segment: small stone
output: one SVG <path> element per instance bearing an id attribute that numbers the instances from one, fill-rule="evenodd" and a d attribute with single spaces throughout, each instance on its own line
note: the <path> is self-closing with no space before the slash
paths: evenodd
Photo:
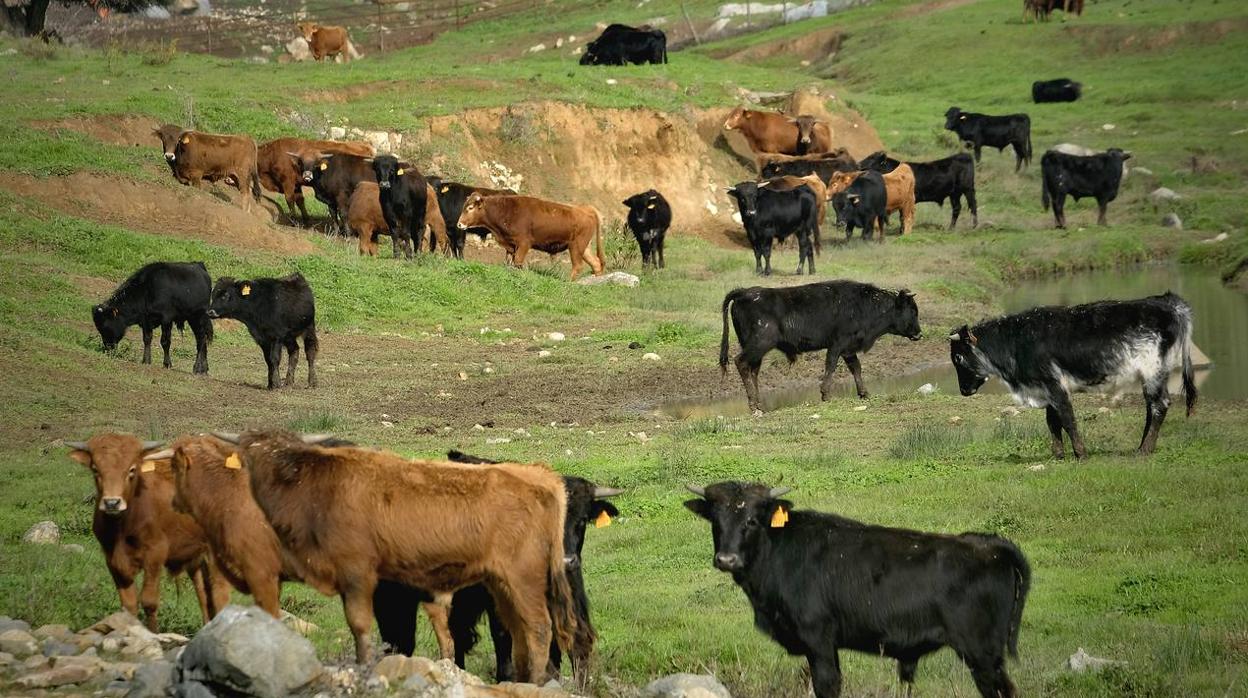
<path id="1" fill-rule="evenodd" d="M 16 629 L 26 632 L 30 632 L 30 625 L 26 622 L 22 620 L 10 618 L 6 616 L 0 616 L 0 633 L 10 630 Z"/>
<path id="2" fill-rule="evenodd" d="M 547 49 L 547 46 L 543 43 L 539 43 L 529 48 L 528 52 L 534 53 L 543 51 Z"/>
<path id="3" fill-rule="evenodd" d="M 43 642 L 41 651 L 44 656 L 49 657 L 72 656 L 78 654 L 80 650 L 76 645 L 60 641 L 54 638 L 47 638 Z"/>
<path id="4" fill-rule="evenodd" d="M 81 666 L 72 666 L 53 668 L 27 675 L 18 679 L 15 684 L 23 688 L 53 688 L 66 685 L 82 683 L 90 679 L 95 673 Z"/>
<path id="5" fill-rule="evenodd" d="M 1102 406 L 1097 409 L 1098 414 L 1105 415 L 1113 414 L 1112 412 L 1108 407 Z"/>
<path id="6" fill-rule="evenodd" d="M 64 641 L 74 635 L 67 625 L 59 624 L 48 624 L 39 627 L 32 632 L 33 637 L 40 640 L 53 639 Z"/>
<path id="7" fill-rule="evenodd" d="M 1208 244 L 1219 243 L 1225 241 L 1230 236 L 1224 232 L 1212 238 L 1205 239 L 1200 241 L 1203 244 Z"/>
<path id="8" fill-rule="evenodd" d="M 866 411 L 867 409 L 867 405 L 860 405 L 853 407 L 853 411 L 861 412 L 862 411 Z"/>
<path id="9" fill-rule="evenodd" d="M 602 285 L 602 284 L 623 286 L 631 288 L 639 286 L 641 281 L 638 276 L 621 271 L 614 271 L 601 275 L 594 275 L 586 276 L 576 282 L 581 285 Z"/>
<path id="10" fill-rule="evenodd" d="M 552 355 L 552 352 L 543 349 L 538 352 L 538 358 L 546 358 Z"/>
<path id="11" fill-rule="evenodd" d="M 1076 673 L 1082 673 L 1086 671 L 1096 672 L 1108 667 L 1118 665 L 1125 665 L 1126 662 L 1094 657 L 1090 655 L 1080 646 L 1075 653 L 1071 655 L 1067 662 L 1067 667 L 1072 671 Z"/>
<path id="12" fill-rule="evenodd" d="M 605 81 L 607 85 L 617 85 L 618 83 L 617 79 L 612 78 Z"/>
<path id="13" fill-rule="evenodd" d="M 115 631 L 141 625 L 140 621 L 134 616 L 126 611 L 118 611 L 104 618 L 92 625 L 89 629 L 102 635 L 106 635 Z"/>
<path id="14" fill-rule="evenodd" d="M 22 663 L 23 669 L 27 671 L 35 671 L 44 669 L 51 665 L 49 659 L 39 654 L 26 658 Z"/>
<path id="15" fill-rule="evenodd" d="M 35 638 L 26 631 L 15 628 L 0 633 L 0 651 L 6 652 L 17 657 L 28 657 L 39 652 L 39 645 Z"/>
<path id="16" fill-rule="evenodd" d="M 1166 187 L 1159 187 L 1150 193 L 1149 198 L 1156 203 L 1163 202 L 1167 202 L 1179 200 L 1183 198 L 1181 195 Z"/>
<path id="17" fill-rule="evenodd" d="M 54 521 L 46 520 L 35 524 L 28 529 L 23 535 L 22 540 L 24 543 L 35 544 L 55 544 L 60 542 L 60 530 L 58 526 Z"/>
<path id="18" fill-rule="evenodd" d="M 1152 170 L 1144 167 L 1133 167 L 1131 171 L 1143 175 L 1148 175 L 1150 176 L 1154 174 Z"/>
<path id="19" fill-rule="evenodd" d="M 106 637 L 99 645 L 101 651 L 107 653 L 115 653 L 119 651 L 121 644 L 117 638 L 110 637 Z"/>
<path id="20" fill-rule="evenodd" d="M 811 420 L 812 419 L 820 419 L 821 415 L 817 413 L 815 413 L 810 415 Z"/>
<path id="21" fill-rule="evenodd" d="M 477 431 L 484 431 L 485 427 L 479 423 L 475 423 L 472 428 Z"/>
<path id="22" fill-rule="evenodd" d="M 565 340 L 565 335 L 560 332 L 550 332 L 546 335 L 549 340 L 557 342 Z"/>
<path id="23" fill-rule="evenodd" d="M 1029 470 L 1033 472 L 1037 472 L 1044 471 L 1047 467 L 1043 464 L 1036 464 L 1028 467 L 1028 471 Z"/>
<path id="24" fill-rule="evenodd" d="M 630 350 L 634 350 L 644 348 L 644 344 L 636 341 L 633 341 L 629 343 L 628 347 Z"/>
<path id="25" fill-rule="evenodd" d="M 163 649 L 169 649 L 175 647 L 185 646 L 190 641 L 188 637 L 180 634 L 168 632 L 168 633 L 155 634 L 155 638 Z"/>
<path id="26" fill-rule="evenodd" d="M 505 437 L 495 437 L 491 438 L 487 438 L 484 442 L 488 445 L 494 445 L 510 443 L 512 439 Z"/>
<path id="27" fill-rule="evenodd" d="M 16 659 L 13 654 L 6 652 L 0 652 L 0 667 L 8 666 L 8 665 L 16 663 Z"/>
<path id="28" fill-rule="evenodd" d="M 960 416 L 953 416 L 949 418 L 948 423 L 955 426 L 961 424 L 963 420 Z"/>
<path id="29" fill-rule="evenodd" d="M 492 374 L 496 371 L 495 370 L 492 366 L 485 366 L 483 369 L 483 373 L 488 374 Z"/>
<path id="30" fill-rule="evenodd" d="M 649 352 L 642 356 L 642 360 L 659 361 L 660 357 L 657 353 Z"/>
<path id="31" fill-rule="evenodd" d="M 1180 217 L 1175 213 L 1171 212 L 1166 214 L 1162 219 L 1161 223 L 1164 227 L 1171 228 L 1178 230 L 1183 230 L 1183 223 Z"/>
<path id="32" fill-rule="evenodd" d="M 647 685 L 642 694 L 647 698 L 731 698 L 731 694 L 714 676 L 680 673 L 663 677 L 654 681 Z"/>
<path id="33" fill-rule="evenodd" d="M 1111 131 L 1115 129 L 1116 125 L 1108 123 L 1102 125 L 1102 129 L 1106 131 Z"/>
<path id="34" fill-rule="evenodd" d="M 66 544 L 61 546 L 63 550 L 76 554 L 80 554 L 85 553 L 85 549 L 82 545 L 74 543 Z"/>
<path id="35" fill-rule="evenodd" d="M 392 428 L 394 425 L 394 423 L 389 421 L 383 421 L 385 420 L 381 421 L 381 425 L 385 428 Z"/>
<path id="36" fill-rule="evenodd" d="M 1022 413 L 1017 407 L 1013 406 L 1007 406 L 1001 409 L 1001 414 L 1010 417 L 1018 416 Z"/>
<path id="37" fill-rule="evenodd" d="M 930 395 L 936 392 L 936 389 L 934 385 L 930 383 L 925 383 L 918 388 L 916 392 L 922 395 Z"/>

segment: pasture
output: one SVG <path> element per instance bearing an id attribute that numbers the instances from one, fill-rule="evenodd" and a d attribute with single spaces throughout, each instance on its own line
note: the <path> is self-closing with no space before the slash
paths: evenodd
<path id="1" fill-rule="evenodd" d="M 722 296 L 736 287 L 798 283 L 794 243 L 774 253 L 775 277 L 759 280 L 739 226 L 722 217 L 674 223 L 667 239 L 667 269 L 647 272 L 605 186 L 583 194 L 581 184 L 615 175 L 622 155 L 600 145 L 633 119 L 665 118 L 695 136 L 749 92 L 818 88 L 833 114 L 861 114 L 891 153 L 917 160 L 944 157 L 957 145 L 941 127 L 947 107 L 1031 115 L 1036 161 L 1016 176 L 1012 156 L 987 149 L 977 172 L 981 227 L 947 231 L 948 210 L 920 203 L 915 232 L 880 244 L 830 244 L 842 234 L 827 223 L 816 279 L 848 278 L 916 292 L 924 339 L 885 338 L 861 359 L 868 386 L 948 360 L 948 330 L 1002 312 L 1002 298 L 1019 280 L 1150 264 L 1186 264 L 1244 285 L 1248 250 L 1245 207 L 1248 9 L 1227 1 L 1107 0 L 1088 4 L 1082 18 L 1023 24 L 1013 1 L 883 2 L 670 53 L 669 65 L 581 68 L 569 51 L 525 51 L 556 36 L 589 35 L 597 21 L 679 20 L 681 2 L 579 3 L 557 0 L 532 11 L 469 25 L 425 45 L 344 65 L 252 63 L 131 46 L 92 50 L 0 40 L 6 95 L 0 110 L 0 615 L 80 627 L 116 610 L 117 600 L 90 530 L 92 479 L 60 443 L 107 429 L 159 440 L 192 431 L 266 426 L 335 434 L 411 456 L 438 457 L 452 447 L 488 458 L 549 462 L 559 471 L 628 490 L 614 500 L 622 517 L 587 534 L 584 569 L 599 639 L 592 694 L 625 695 L 662 673 L 710 671 L 739 696 L 805 696 L 806 667 L 753 628 L 749 604 L 728 575 L 713 569 L 710 528 L 683 508 L 685 485 L 740 478 L 790 486 L 795 504 L 870 522 L 939 532 L 986 531 L 1008 536 L 1028 555 L 1034 576 L 1012 674 L 1023 696 L 1231 696 L 1248 694 L 1248 400 L 1204 398 L 1190 419 L 1173 410 L 1152 457 L 1135 456 L 1144 405 L 1135 390 L 1122 402 L 1081 394 L 1074 403 L 1091 456 L 1085 462 L 1051 460 L 1041 411 L 1010 415 L 1006 395 L 959 396 L 953 383 L 921 396 L 913 388 L 781 407 L 760 417 L 705 414 L 678 420 L 662 408 L 675 401 L 745 399 L 734 370 L 722 379 L 717 364 Z M 535 255 L 521 272 L 472 247 L 465 262 L 424 254 L 411 262 L 357 256 L 355 242 L 245 218 L 208 192 L 189 192 L 170 178 L 148 124 L 191 121 L 204 131 L 321 137 L 333 126 L 395 131 L 419 167 L 465 181 L 486 158 L 524 176 L 525 188 L 563 201 L 589 200 L 606 214 L 607 268 L 641 275 L 638 288 L 569 285 L 567 261 Z M 107 356 L 91 323 L 90 308 L 142 263 L 202 259 L 213 277 L 303 274 L 315 290 L 321 339 L 320 387 L 264 391 L 260 354 L 242 325 L 218 322 L 208 376 L 191 376 L 191 335 L 174 336 L 174 370 L 141 365 L 137 327 Z M 1068 205 L 1069 230 L 1056 231 L 1040 203 L 1040 153 L 1062 142 L 1132 151 L 1131 172 L 1101 229 L 1091 201 Z M 312 637 L 325 660 L 349 661 L 353 647 L 339 601 L 287 583 L 282 606 L 321 627 Z M 712 137 L 699 153 L 655 148 L 655 177 L 672 178 L 671 167 L 707 173 L 719 191 L 753 172 Z M 843 652 L 846 696 L 890 696 L 898 687 L 893 661 Z M 920 663 L 916 690 L 922 696 L 971 696 L 976 690 L 957 658 L 948 649 Z M 777 352 L 763 363 L 762 394 L 817 385 L 823 356 L 804 355 L 791 368 Z M 199 622 L 193 593 L 167 584 L 163 629 L 191 634 Z M 1030 104 L 1031 81 L 1065 76 L 1085 83 L 1084 97 L 1073 104 Z M 22 544 L 22 532 L 46 518 L 86 552 Z M 1127 663 L 1099 674 L 1073 675 L 1063 663 L 1078 648 Z M 1160 185 L 1182 193 L 1181 201 L 1159 210 L 1148 197 Z M 482 646 L 468 668 L 488 675 L 493 660 Z M 433 654 L 434 638 L 422 617 L 418 649 Z M 1159 225 L 1171 209 L 1184 219 L 1182 231 Z M 694 2 L 694 17 L 713 15 L 714 3 Z M 840 37 L 835 53 L 817 50 L 833 32 Z"/>

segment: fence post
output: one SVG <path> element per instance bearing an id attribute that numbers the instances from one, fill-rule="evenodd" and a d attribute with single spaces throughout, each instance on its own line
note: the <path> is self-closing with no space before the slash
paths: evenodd
<path id="1" fill-rule="evenodd" d="M 380 0 L 377 3 L 377 23 L 379 38 L 380 51 L 385 52 L 385 36 L 384 29 L 382 26 L 382 6 Z"/>

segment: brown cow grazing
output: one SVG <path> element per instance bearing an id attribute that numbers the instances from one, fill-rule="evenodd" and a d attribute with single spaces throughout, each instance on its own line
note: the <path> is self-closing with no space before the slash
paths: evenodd
<path id="1" fill-rule="evenodd" d="M 361 157 L 372 157 L 375 151 L 370 144 L 360 141 L 348 141 L 316 140 L 286 137 L 273 140 L 259 146 L 257 163 L 260 183 L 264 189 L 283 194 L 286 200 L 289 218 L 293 221 L 296 207 L 298 207 L 303 227 L 307 227 L 309 222 L 304 200 L 301 167 L 289 157 L 289 153 L 308 150 L 326 153 L 355 155 Z"/>
<path id="2" fill-rule="evenodd" d="M 323 26 L 313 22 L 299 22 L 297 26 L 308 43 L 313 57 L 316 61 L 320 61 L 327 56 L 342 56 L 344 62 L 349 62 L 351 58 L 351 46 L 347 30 L 339 26 Z"/>
<path id="3" fill-rule="evenodd" d="M 505 626 L 517 640 L 513 649 L 517 680 L 543 683 L 553 624 L 558 645 L 576 661 L 588 659 L 590 648 L 576 644 L 575 603 L 564 568 L 563 530 L 566 513 L 566 491 L 559 475 L 545 466 L 506 464 L 481 466 L 406 459 L 389 452 L 353 447 L 316 446 L 332 437 L 298 437 L 281 431 L 217 435 L 239 445 L 254 497 L 285 548 L 295 576 L 326 595 L 340 595 L 355 640 L 357 662 L 369 660 L 374 592 L 380 578 L 424 589 L 437 598 L 471 584 L 484 582 L 498 605 Z"/>
<path id="4" fill-rule="evenodd" d="M 254 140 L 247 136 L 209 134 L 188 130 L 180 130 L 177 126 L 165 125 L 152 131 L 162 142 L 165 158 L 171 168 L 176 179 L 183 184 L 200 187 L 203 180 L 213 182 L 225 180 L 233 185 L 245 196 L 250 192 L 252 198 L 260 199 L 260 183 L 257 165 L 257 149 Z M 245 209 L 250 210 L 250 198 L 245 198 Z"/>
<path id="5" fill-rule="evenodd" d="M 562 204 L 532 197 L 500 195 L 486 197 L 474 192 L 467 200 L 457 225 L 462 230 L 475 227 L 487 228 L 506 251 L 514 255 L 514 265 L 522 267 L 530 248 L 553 254 L 568 250 L 572 261 L 571 280 L 575 280 L 580 271 L 583 261 L 588 262 L 595 275 L 603 274 L 603 253 L 599 213 L 591 206 L 575 206 Z M 597 256 L 591 250 L 596 240 Z"/>
<path id="6" fill-rule="evenodd" d="M 895 211 L 900 211 L 902 219 L 902 235 L 907 234 L 912 231 L 915 212 L 915 183 L 913 171 L 908 164 L 903 163 L 892 171 L 882 175 L 887 193 L 886 213 L 890 214 Z M 861 175 L 862 171 L 835 173 L 829 183 L 826 192 L 827 200 L 831 201 L 836 195 L 844 191 Z M 881 237 L 884 231 L 879 230 Z"/>
<path id="7" fill-rule="evenodd" d="M 101 433 L 84 442 L 67 442 L 71 458 L 92 470 L 96 488 L 93 531 L 103 550 L 105 561 L 118 592 L 123 609 L 138 617 L 141 602 L 147 629 L 157 632 L 162 568 L 174 576 L 185 571 L 193 582 L 204 622 L 208 622 L 229 600 L 230 587 L 211 560 L 205 534 L 193 518 L 173 510 L 174 484 L 169 462 L 144 460 L 145 456 L 164 447 L 162 442 L 144 442 L 128 434 Z M 135 579 L 141 571 L 144 576 L 141 591 L 136 594 Z"/>
<path id="8" fill-rule="evenodd" d="M 792 155 L 802 155 L 810 153 L 824 153 L 832 150 L 832 131 L 828 123 L 806 115 L 791 117 L 778 113 L 749 110 L 738 106 L 728 116 L 724 124 L 724 130 L 739 130 L 755 154 L 774 153 Z"/>

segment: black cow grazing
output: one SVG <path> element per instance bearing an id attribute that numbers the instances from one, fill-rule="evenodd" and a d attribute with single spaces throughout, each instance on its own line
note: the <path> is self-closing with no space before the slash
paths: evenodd
<path id="1" fill-rule="evenodd" d="M 1077 156 L 1051 150 L 1042 155 L 1042 204 L 1045 210 L 1049 209 L 1051 199 L 1056 228 L 1066 228 L 1064 208 L 1066 195 L 1072 196 L 1076 201 L 1084 197 L 1096 198 L 1098 205 L 1098 224 L 1107 225 L 1106 215 L 1108 203 L 1116 199 L 1123 174 L 1123 163 L 1132 156 L 1118 148 L 1110 148 L 1106 152 L 1088 156 Z"/>
<path id="2" fill-rule="evenodd" d="M 726 190 L 736 201 L 743 225 L 756 257 L 756 274 L 771 275 L 770 257 L 773 240 L 782 242 L 790 235 L 796 233 L 799 245 L 799 263 L 795 273 L 800 275 L 807 262 L 810 275 L 816 273 L 812 242 L 819 237 L 818 203 L 813 192 L 805 186 L 783 192 L 760 186 L 755 182 L 743 182 Z"/>
<path id="3" fill-rule="evenodd" d="M 845 191 L 834 195 L 833 202 L 838 222 L 846 227 L 846 240 L 852 238 L 854 227 L 861 227 L 863 240 L 869 239 L 873 230 L 878 230 L 878 241 L 883 243 L 887 218 L 887 192 L 882 176 L 877 171 L 865 171 L 854 180 Z"/>
<path id="4" fill-rule="evenodd" d="M 851 172 L 860 169 L 857 162 L 846 154 L 820 155 L 796 157 L 768 156 L 760 169 L 760 179 L 765 180 L 783 176 L 806 176 L 812 174 L 817 175 L 826 185 L 836 172 Z"/>
<path id="5" fill-rule="evenodd" d="M 941 206 L 947 198 L 950 202 L 952 215 L 949 230 L 954 229 L 961 212 L 961 198 L 965 197 L 973 218 L 972 226 L 977 227 L 978 221 L 975 188 L 975 171 L 973 158 L 967 153 L 958 153 L 948 157 L 930 162 L 906 162 L 914 172 L 916 202 L 934 202 Z M 861 168 L 886 173 L 896 168 L 902 162 L 887 156 L 882 150 L 868 156 L 860 162 Z"/>
<path id="6" fill-rule="evenodd" d="M 659 268 L 665 268 L 664 250 L 665 234 L 671 223 L 672 215 L 670 206 L 665 198 L 655 188 L 632 196 L 622 202 L 629 210 L 627 222 L 639 245 L 644 267 L 653 265 Z"/>
<path id="7" fill-rule="evenodd" d="M 666 35 L 663 31 L 646 26 L 636 28 L 621 24 L 612 24 L 605 29 L 598 38 L 588 43 L 579 61 L 580 65 L 590 65 L 663 64 L 667 63 Z"/>
<path id="8" fill-rule="evenodd" d="M 294 382 L 298 348 L 297 340 L 302 336 L 304 353 L 308 366 L 308 386 L 313 389 L 317 384 L 315 362 L 318 351 L 318 343 L 315 326 L 315 307 L 312 289 L 302 275 L 297 272 L 285 278 L 263 278 L 252 280 L 236 280 L 230 277 L 220 277 L 212 290 L 211 301 L 207 313 L 210 318 L 232 318 L 242 322 L 261 349 L 268 369 L 267 388 L 271 390 Z M 283 346 L 288 351 L 288 366 L 284 382 L 279 382 L 278 374 Z"/>
<path id="9" fill-rule="evenodd" d="M 1084 458 L 1087 452 L 1077 427 L 1070 393 L 1098 386 L 1113 387 L 1140 381 L 1147 409 L 1144 431 L 1138 452 L 1151 454 L 1170 403 L 1167 378 L 1174 369 L 1181 368 L 1188 417 L 1193 413 L 1197 399 L 1191 357 L 1192 309 L 1180 296 L 1171 293 L 1128 301 L 1105 301 L 1070 307 L 1042 307 L 980 323 L 973 327 L 963 326 L 951 334 L 951 357 L 958 375 L 962 395 L 974 395 L 990 375 L 999 377 L 1007 386 L 1017 402 L 1035 407 L 1045 406 L 1054 457 L 1064 458 L 1063 431 L 1069 436 L 1076 458 Z"/>
<path id="10" fill-rule="evenodd" d="M 428 186 L 426 180 L 416 167 L 407 163 L 402 163 L 393 155 L 381 155 L 372 159 L 373 170 L 378 183 L 381 209 L 391 233 L 394 255 L 397 260 L 401 247 L 408 260 L 413 258 L 413 242 L 418 251 L 424 235 Z M 434 251 L 435 245 L 431 237 L 430 252 Z"/>
<path id="11" fill-rule="evenodd" d="M 843 359 L 854 377 L 857 393 L 862 399 L 868 396 L 862 377 L 858 354 L 868 351 L 883 334 L 894 334 L 918 341 L 921 334 L 917 305 L 911 292 L 903 290 L 894 293 L 865 283 L 837 280 L 791 287 L 735 289 L 726 295 L 722 305 L 723 325 L 720 356 L 721 371 L 726 372 L 728 361 L 728 312 L 731 304 L 732 322 L 742 350 L 735 359 L 746 392 L 749 408 L 756 414 L 761 414 L 758 385 L 758 376 L 763 356 L 777 348 L 793 363 L 799 353 L 826 350 L 825 370 L 821 384 L 821 398 L 826 401 L 831 393 L 833 376 L 838 360 Z"/>
<path id="12" fill-rule="evenodd" d="M 376 182 L 376 176 L 369 158 L 347 154 L 322 153 L 315 151 L 305 151 L 301 153 L 288 153 L 298 165 L 304 185 L 312 187 L 317 199 L 327 206 L 337 234 L 344 236 L 349 235 L 345 217 L 349 208 L 350 198 L 357 184 L 362 181 Z"/>
<path id="13" fill-rule="evenodd" d="M 607 526 L 619 511 L 606 499 L 620 494 L 625 490 L 598 486 L 582 477 L 564 476 L 567 498 L 564 536 L 565 568 L 575 601 L 578 639 L 588 643 L 580 646 L 591 646 L 597 638 L 589 616 L 589 605 L 581 569 L 581 557 L 586 529 L 591 521 L 597 527 Z M 491 596 L 485 586 L 480 584 L 463 588 L 453 594 L 449 624 L 454 643 L 457 665 L 463 669 L 467 656 L 480 640 L 477 627 L 483 614 L 487 615 L 496 657 L 496 678 L 499 682 L 515 680 L 512 658 L 512 638 L 503 625 Z M 387 600 L 382 603 L 387 613 L 376 615 L 382 640 L 409 656 L 415 649 L 415 621 L 418 602 L 430 600 L 427 595 L 413 594 L 411 588 L 390 584 L 384 591 Z M 446 455 L 451 462 L 485 464 L 498 462 L 452 450 Z M 552 642 L 548 673 L 557 676 L 562 657 L 556 643 Z M 583 684 L 587 668 L 577 666 L 578 682 Z M 384 593 L 379 585 L 378 594 Z"/>
<path id="14" fill-rule="evenodd" d="M 971 533 L 944 535 L 867 524 L 832 514 L 794 509 L 791 501 L 780 499 L 790 488 L 738 482 L 722 482 L 704 487 L 687 486 L 699 498 L 686 501 L 684 506 L 711 523 L 716 568 L 730 573 L 753 607 L 755 626 L 792 654 L 807 657 L 816 698 L 836 698 L 841 693 L 840 648 L 897 659 L 900 680 L 912 685 L 919 659 L 948 645 L 970 669 L 982 698 L 1016 698 L 1017 692 L 1005 670 L 1005 654 L 1015 657 L 1023 610 L 1030 584 L 1030 568 L 1021 550 L 1011 541 L 993 534 Z"/>
<path id="15" fill-rule="evenodd" d="M 1032 88 L 1032 99 L 1036 103 L 1074 102 L 1080 98 L 1082 87 L 1081 83 L 1065 78 L 1034 82 Z"/>
<path id="16" fill-rule="evenodd" d="M 92 317 L 106 350 L 111 351 L 120 342 L 129 326 L 137 324 L 141 327 L 144 346 L 142 364 L 151 364 L 151 345 L 154 329 L 160 326 L 164 368 L 171 368 L 170 350 L 173 326 L 176 322 L 180 330 L 189 322 L 196 342 L 196 358 L 192 373 L 208 373 L 207 348 L 213 337 L 213 327 L 207 313 L 212 281 L 202 262 L 182 263 L 158 262 L 143 266 L 122 283 L 106 301 L 92 308 Z"/>
<path id="17" fill-rule="evenodd" d="M 957 134 L 960 141 L 973 147 L 975 163 L 980 162 L 982 146 L 996 147 L 1001 152 L 1006 146 L 1012 146 L 1016 157 L 1016 172 L 1020 170 L 1024 164 L 1029 165 L 1032 158 L 1032 148 L 1030 134 L 1030 120 L 1027 114 L 1015 114 L 1003 116 L 990 116 L 985 114 L 964 112 L 956 106 L 947 110 L 945 129 Z"/>
<path id="18" fill-rule="evenodd" d="M 439 209 L 445 221 L 447 232 L 454 256 L 458 259 L 463 259 L 463 252 L 467 233 L 473 233 L 484 239 L 490 234 L 489 228 L 479 227 L 460 229 L 457 224 L 468 196 L 475 192 L 480 193 L 484 196 L 504 194 L 517 194 L 511 189 L 491 189 L 442 180 L 440 177 L 431 176 L 425 178 L 434 189 L 438 199 Z"/>

